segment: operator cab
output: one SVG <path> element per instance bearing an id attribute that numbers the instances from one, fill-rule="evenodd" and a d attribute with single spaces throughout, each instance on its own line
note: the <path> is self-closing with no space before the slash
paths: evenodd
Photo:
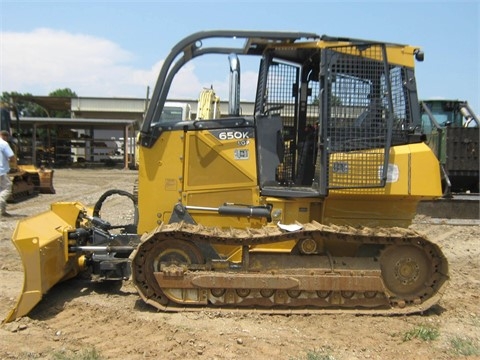
<path id="1" fill-rule="evenodd" d="M 190 130 L 255 127 L 258 185 L 263 196 L 304 197 L 326 196 L 331 189 L 373 188 L 385 186 L 388 176 L 390 146 L 411 143 L 408 129 L 421 121 L 418 112 L 412 110 L 418 107 L 412 59 L 397 54 L 418 54 L 418 49 L 400 45 L 358 40 L 323 37 L 313 34 L 244 32 L 237 34 L 247 40 L 244 47 L 226 49 L 232 54 L 261 56 L 254 110 L 254 120 L 235 114 L 225 118 L 204 121 L 166 122 L 150 129 L 149 123 L 156 124 L 155 119 L 162 117 L 166 97 L 175 73 L 189 60 L 206 53 L 226 53 L 224 48 L 203 48 L 201 41 L 211 34 L 197 34 L 198 38 L 187 38 L 176 47 L 165 61 L 169 66 L 163 66 L 158 83 L 163 84 L 156 92 L 148 109 L 142 131 L 141 144 L 149 148 L 166 128 Z M 230 89 L 239 89 L 239 82 L 230 85 Z M 232 35 L 215 32 L 215 36 L 228 37 Z M 279 40 L 283 46 L 274 46 Z M 351 171 L 355 165 L 360 171 Z M 239 74 L 231 77 L 239 80 Z M 390 50 L 393 60 L 388 59 Z M 240 97 L 235 95 L 229 99 Z"/>

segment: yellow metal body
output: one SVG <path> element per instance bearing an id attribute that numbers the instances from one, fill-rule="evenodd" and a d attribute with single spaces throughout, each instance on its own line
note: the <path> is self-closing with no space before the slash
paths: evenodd
<path id="1" fill-rule="evenodd" d="M 58 282 L 76 276 L 81 269 L 78 261 L 78 257 L 68 253 L 68 245 L 67 232 L 75 228 L 79 212 L 83 210 L 83 206 L 78 203 L 56 203 L 51 205 L 51 210 L 24 220 L 19 221 L 13 235 L 13 241 L 21 257 L 24 270 L 24 280 L 22 293 L 19 297 L 15 306 L 6 317 L 6 322 L 25 315 L 40 301 L 43 295 Z"/>
<path id="2" fill-rule="evenodd" d="M 418 201 L 439 198 L 442 194 L 439 164 L 435 157 L 426 144 L 422 143 L 412 144 L 392 147 L 390 153 L 390 167 L 392 171 L 385 187 L 372 189 L 332 190 L 326 200 L 322 222 L 328 224 L 377 227 L 393 226 L 408 227 L 416 213 Z"/>
<path id="3" fill-rule="evenodd" d="M 238 161 L 234 159 L 234 150 L 236 146 L 237 140 L 219 142 L 208 130 L 191 132 L 175 131 L 164 132 L 152 148 L 141 147 L 140 151 L 143 162 L 139 170 L 139 233 L 150 231 L 160 223 L 169 221 L 174 205 L 180 201 L 183 205 L 217 207 L 226 203 L 236 203 L 257 205 L 261 203 L 256 175 L 255 143 L 252 139 L 244 149 L 249 151 L 250 157 L 249 161 Z M 220 217 L 216 214 L 209 212 L 195 213 L 195 219 L 204 225 L 242 227 L 250 226 L 259 227 L 262 222 L 253 219 L 243 218 Z"/>
<path id="4" fill-rule="evenodd" d="M 332 190 L 326 198 L 279 198 L 262 196 L 257 183 L 256 172 L 255 140 L 251 138 L 242 150 L 248 150 L 250 157 L 248 161 L 235 159 L 234 152 L 238 142 L 234 139 L 220 141 L 207 130 L 194 131 L 169 131 L 162 134 L 152 148 L 141 148 L 141 157 L 144 161 L 139 172 L 139 233 L 148 232 L 160 223 L 169 221 L 175 204 L 216 208 L 226 203 L 260 205 L 272 204 L 272 224 L 306 223 L 314 220 L 326 224 L 358 226 L 394 226 L 407 227 L 413 219 L 419 201 L 441 197 L 440 172 L 439 165 L 429 147 L 422 143 L 391 147 L 389 173 L 386 187 L 360 189 Z M 222 216 L 215 212 L 198 210 L 190 213 L 197 223 L 207 226 L 243 228 L 250 227 L 256 228 L 267 224 L 265 220 L 246 217 Z M 241 248 L 220 246 L 215 249 L 231 260 L 240 260 Z M 271 246 L 261 245 L 250 251 L 271 250 L 289 252 L 294 245 L 294 241 Z M 362 166 L 362 162 L 355 162 L 355 154 L 348 153 L 352 166 L 350 172 L 356 172 L 355 166 Z M 342 174 L 333 173 L 332 182 L 341 181 Z M 342 157 L 342 153 L 331 155 L 331 163 Z"/>
<path id="5" fill-rule="evenodd" d="M 426 144 L 420 143 L 392 147 L 390 153 L 390 165 L 392 169 L 386 187 L 360 189 L 332 190 L 326 198 L 289 199 L 266 197 L 261 196 L 256 179 L 256 163 L 253 138 L 246 147 L 252 158 L 248 161 L 235 160 L 234 154 L 235 141 L 219 141 L 206 130 L 187 132 L 179 131 L 165 132 L 152 148 L 141 148 L 144 165 L 139 172 L 139 210 L 140 216 L 139 233 L 147 232 L 162 222 L 168 222 L 175 204 L 179 202 L 188 206 L 217 207 L 226 203 L 257 205 L 273 203 L 273 220 L 284 223 L 316 221 L 329 224 L 344 224 L 354 226 L 408 226 L 416 212 L 416 206 L 419 201 L 441 197 L 440 170 L 434 155 Z M 265 223 L 257 219 L 223 217 L 211 212 L 199 212 L 194 214 L 199 223 L 211 226 L 238 227 L 259 227 Z M 341 178 L 341 173 L 332 175 Z M 335 153 L 332 157 L 342 155 Z"/>

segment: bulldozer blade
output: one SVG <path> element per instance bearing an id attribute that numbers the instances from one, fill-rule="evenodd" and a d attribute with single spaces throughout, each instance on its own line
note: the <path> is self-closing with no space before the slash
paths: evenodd
<path id="1" fill-rule="evenodd" d="M 53 177 L 54 171 L 52 170 L 44 169 L 40 169 L 38 172 L 39 180 L 39 184 L 37 188 L 40 193 L 51 194 L 55 194 L 55 190 L 53 186 Z"/>
<path id="2" fill-rule="evenodd" d="M 23 288 L 15 306 L 7 315 L 4 322 L 9 322 L 28 314 L 40 301 L 45 293 L 56 284 L 61 281 L 71 278 L 77 275 L 81 269 L 78 260 L 78 255 L 69 253 L 68 248 L 68 230 L 74 229 L 80 212 L 85 209 L 80 203 L 53 203 L 50 210 L 30 218 L 19 221 L 13 234 L 12 240 L 21 258 L 24 271 L 24 277 Z"/>
<path id="3" fill-rule="evenodd" d="M 42 168 L 38 168 L 32 165 L 19 165 L 19 167 L 30 175 L 35 186 L 35 190 L 41 193 L 50 194 L 55 194 L 55 190 L 53 184 L 53 178 L 54 170 Z"/>

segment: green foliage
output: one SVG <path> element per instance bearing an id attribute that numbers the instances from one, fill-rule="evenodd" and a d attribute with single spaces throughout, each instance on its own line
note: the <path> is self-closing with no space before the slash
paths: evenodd
<path id="1" fill-rule="evenodd" d="M 65 88 L 63 89 L 58 89 L 50 93 L 49 92 L 49 96 L 54 97 L 61 97 L 74 98 L 78 97 L 76 93 L 69 88 Z M 70 110 L 65 110 L 63 111 L 57 110 L 50 112 L 51 117 L 60 118 L 70 118 L 71 114 Z"/>
<path id="2" fill-rule="evenodd" d="M 308 351 L 305 356 L 306 357 L 298 357 L 292 358 L 289 360 L 335 360 L 334 356 L 331 353 L 329 349 L 321 348 L 322 349 Z"/>
<path id="3" fill-rule="evenodd" d="M 0 99 L 3 103 L 9 104 L 11 108 L 18 112 L 18 116 L 35 117 L 58 117 L 70 118 L 70 110 L 63 111 L 55 110 L 49 112 L 41 106 L 23 98 L 28 97 L 32 97 L 33 95 L 29 93 L 7 92 L 3 92 Z M 48 96 L 55 97 L 66 97 L 71 98 L 78 97 L 75 92 L 68 88 L 58 89 L 50 93 Z M 15 122 L 15 119 L 11 120 Z"/>
<path id="4" fill-rule="evenodd" d="M 29 93 L 22 94 L 17 92 L 3 92 L 1 97 L 1 101 L 5 103 L 10 105 L 11 108 L 17 112 L 19 116 L 40 117 L 47 117 L 47 113 L 45 109 L 39 105 L 29 101 L 21 100 L 22 97 L 28 97 L 33 95 Z M 17 119 L 12 119 L 13 122 Z"/>
<path id="5" fill-rule="evenodd" d="M 452 339 L 451 339 L 450 343 L 455 354 L 465 356 L 475 356 L 480 355 L 480 349 L 479 345 L 475 343 L 472 339 L 466 338 L 456 337 Z"/>
<path id="6" fill-rule="evenodd" d="M 49 96 L 54 97 L 63 97 L 74 98 L 78 97 L 76 93 L 69 88 L 65 88 L 63 89 L 58 89 L 50 93 L 49 92 Z M 60 118 L 70 118 L 71 114 L 70 110 L 60 111 L 61 110 L 56 110 L 50 112 L 51 117 Z"/>
<path id="7" fill-rule="evenodd" d="M 430 341 L 434 340 L 439 337 L 440 334 L 438 329 L 436 327 L 429 325 L 420 325 L 418 326 L 417 326 L 413 329 L 406 332 L 403 337 L 403 341 L 407 341 L 411 340 L 415 338 L 425 341 Z"/>
<path id="8" fill-rule="evenodd" d="M 69 88 L 66 88 L 62 89 L 58 89 L 48 94 L 50 95 L 47 96 L 64 97 L 68 97 L 72 98 L 77 97 L 79 96 L 73 91 Z"/>

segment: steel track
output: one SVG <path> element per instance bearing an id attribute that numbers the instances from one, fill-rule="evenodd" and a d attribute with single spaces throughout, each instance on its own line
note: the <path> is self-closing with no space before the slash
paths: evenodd
<path id="1" fill-rule="evenodd" d="M 300 231 L 286 232 L 274 227 L 265 227 L 258 229 L 223 229 L 183 223 L 163 224 L 142 237 L 140 246 L 131 254 L 133 282 L 145 302 L 163 311 L 193 311 L 206 310 L 228 312 L 237 311 L 256 312 L 270 314 L 312 314 L 345 313 L 386 315 L 405 314 L 425 311 L 439 301 L 444 291 L 448 278 L 448 264 L 439 247 L 415 231 L 401 228 L 362 229 L 340 226 L 327 226 L 314 222 L 303 224 Z M 264 244 L 318 237 L 330 242 L 368 244 L 382 248 L 380 255 L 367 261 L 380 263 L 377 269 L 362 268 L 348 269 L 334 269 L 340 280 L 334 281 L 329 271 L 307 268 L 299 270 L 278 269 L 279 285 L 292 278 L 306 279 L 318 285 L 326 281 L 333 281 L 331 290 L 313 291 L 284 290 L 289 286 L 275 290 L 275 296 L 261 296 L 259 286 L 249 289 L 241 287 L 232 288 L 240 276 L 247 284 L 255 283 L 255 277 L 263 277 L 262 282 L 272 278 L 267 272 L 234 272 L 206 269 L 200 265 L 190 264 L 191 260 L 203 262 L 202 255 L 191 247 L 203 244 L 233 245 L 247 247 Z M 148 255 L 159 246 L 165 247 L 167 241 L 170 249 L 178 244 L 176 251 L 181 257 L 189 259 L 185 264 L 177 263 L 160 271 L 149 266 Z M 341 290 L 346 283 L 351 284 L 348 291 Z M 283 296 L 284 301 L 278 301 L 279 294 Z M 350 258 L 353 263 L 358 258 Z M 303 297 L 296 298 L 300 292 Z M 220 286 L 227 286 L 226 291 Z M 209 286 L 209 278 L 213 285 Z M 193 292 L 193 298 L 188 297 Z"/>

